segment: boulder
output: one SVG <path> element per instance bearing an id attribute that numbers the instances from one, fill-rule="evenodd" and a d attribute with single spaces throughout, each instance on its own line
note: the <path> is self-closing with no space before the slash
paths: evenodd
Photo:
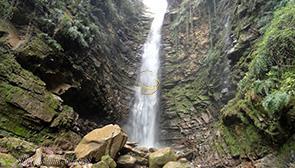
<path id="1" fill-rule="evenodd" d="M 171 161 L 169 162 L 166 164 L 165 164 L 163 168 L 191 168 L 191 167 L 188 163 L 184 163 L 175 161 Z"/>
<path id="2" fill-rule="evenodd" d="M 125 168 L 132 168 L 134 167 L 137 160 L 136 158 L 130 155 L 123 155 L 119 157 L 117 162 L 120 167 Z"/>
<path id="3" fill-rule="evenodd" d="M 176 161 L 177 157 L 175 153 L 172 148 L 167 147 L 169 148 L 164 148 L 160 149 L 155 152 L 154 152 L 149 155 L 149 164 L 150 168 L 160 168 L 164 165 L 170 161 Z"/>
<path id="4" fill-rule="evenodd" d="M 118 125 L 114 125 L 110 124 L 102 128 L 96 129 L 92 131 L 85 136 L 83 138 L 76 148 L 75 152 L 77 159 L 93 159 L 97 161 L 99 161 L 103 155 L 110 155 L 110 157 L 114 158 L 117 153 L 125 144 L 128 138 L 126 133 L 122 131 L 122 130 Z"/>

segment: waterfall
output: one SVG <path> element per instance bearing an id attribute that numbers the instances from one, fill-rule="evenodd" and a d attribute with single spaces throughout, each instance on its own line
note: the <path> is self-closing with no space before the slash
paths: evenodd
<path id="1" fill-rule="evenodd" d="M 153 20 L 148 37 L 144 45 L 144 50 L 142 56 L 142 60 L 140 69 L 140 73 L 138 75 L 138 85 L 135 89 L 135 99 L 129 119 L 129 127 L 128 131 L 130 135 L 132 140 L 142 145 L 149 147 L 155 146 L 156 142 L 156 125 L 158 106 L 158 88 L 160 83 L 158 77 L 159 74 L 160 60 L 161 35 L 161 31 L 164 19 L 168 4 L 166 0 L 154 0 L 152 3 L 151 0 L 145 0 L 148 2 L 153 4 Z"/>

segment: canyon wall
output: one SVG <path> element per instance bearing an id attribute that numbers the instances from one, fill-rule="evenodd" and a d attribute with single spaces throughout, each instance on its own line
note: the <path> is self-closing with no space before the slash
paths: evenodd
<path id="1" fill-rule="evenodd" d="M 1 0 L 0 39 L 0 72 L 0 130 L 1 134 L 21 137 L 37 143 L 43 143 L 45 139 L 50 141 L 62 136 L 57 134 L 67 134 L 66 137 L 82 135 L 100 125 L 108 123 L 119 122 L 128 115 L 129 104 L 132 100 L 133 92 L 131 88 L 134 84 L 141 45 L 144 41 L 143 37 L 148 27 L 149 20 L 142 16 L 142 5 L 139 1 L 87 0 L 61 1 L 39 0 L 13 1 Z M 70 140 L 77 139 L 70 137 Z"/>
<path id="2" fill-rule="evenodd" d="M 292 115 L 294 114 L 294 90 L 287 86 L 293 81 L 294 71 L 294 62 L 291 57 L 294 53 L 294 17 L 294 1 L 261 1 L 257 0 L 247 1 L 241 0 L 237 1 L 225 0 L 218 1 L 210 0 L 196 0 L 194 1 L 174 1 L 166 20 L 165 33 L 162 75 L 162 93 L 161 100 L 162 108 L 160 130 L 160 138 L 162 142 L 183 149 L 193 149 L 196 160 L 196 164 L 205 167 L 227 166 L 231 167 L 238 166 L 243 160 L 246 164 L 260 166 L 264 164 L 270 166 L 274 164 L 279 167 L 291 166 L 294 149 L 292 144 L 294 123 Z"/>
<path id="3" fill-rule="evenodd" d="M 295 4 L 294 0 L 183 0 L 170 0 L 170 7 L 165 19 L 163 31 L 163 49 L 161 67 L 161 92 L 158 136 L 161 144 L 184 150 L 188 158 L 200 167 L 291 167 L 295 163 L 294 150 L 295 101 L 294 94 L 295 81 L 294 68 L 295 42 Z M 6 144 L 14 143 L 27 145 L 33 154 L 33 145 L 23 140 L 47 146 L 53 144 L 59 146 L 64 150 L 72 150 L 86 132 L 108 123 L 124 123 L 127 119 L 129 110 L 134 94 L 132 89 L 135 84 L 142 46 L 148 32 L 150 20 L 142 15 L 142 4 L 136 0 L 75 0 L 71 1 L 31 0 L 22 1 L 14 0 L 0 0 L 0 153 L 3 147 L 13 149 L 16 158 L 25 151 L 16 149 Z M 21 138 L 17 140 L 6 138 L 12 136 Z"/>

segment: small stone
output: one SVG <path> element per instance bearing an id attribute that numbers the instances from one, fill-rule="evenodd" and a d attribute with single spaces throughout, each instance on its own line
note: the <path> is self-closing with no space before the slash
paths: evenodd
<path id="1" fill-rule="evenodd" d="M 179 158 L 182 158 L 179 160 L 183 160 L 183 159 L 191 161 L 194 160 L 196 155 L 194 150 L 190 150 L 185 152 L 181 154 L 180 154 Z"/>
<path id="2" fill-rule="evenodd" d="M 132 142 L 128 141 L 127 140 L 126 145 L 128 145 L 132 147 L 136 147 L 137 145 L 137 143 L 136 142 Z"/>
<path id="3" fill-rule="evenodd" d="M 188 160 L 186 158 L 182 158 L 178 160 L 180 163 L 188 163 Z"/>
<path id="4" fill-rule="evenodd" d="M 42 148 L 38 148 L 36 151 L 35 155 L 34 156 L 33 165 L 38 167 L 41 166 L 42 162 Z"/>
<path id="5" fill-rule="evenodd" d="M 188 162 L 184 163 L 173 161 L 168 162 L 167 164 L 165 164 L 163 168 L 193 168 L 187 163 Z"/>
<path id="6" fill-rule="evenodd" d="M 132 154 L 136 155 L 143 157 L 146 156 L 146 153 L 131 146 L 126 144 L 122 150 L 126 152 L 127 153 L 134 153 Z"/>
<path id="7" fill-rule="evenodd" d="M 148 165 L 148 159 L 147 159 L 144 157 L 138 156 L 134 156 L 136 159 L 137 160 L 136 163 L 140 165 Z"/>
<path id="8" fill-rule="evenodd" d="M 203 113 L 202 112 L 201 116 L 204 121 L 204 122 L 208 124 L 210 121 L 210 119 L 208 115 L 209 114 Z"/>
<path id="9" fill-rule="evenodd" d="M 225 94 L 229 92 L 229 89 L 227 88 L 223 88 L 225 89 L 222 89 L 221 93 Z"/>
<path id="10" fill-rule="evenodd" d="M 124 168 L 133 168 L 137 160 L 136 158 L 130 155 L 124 155 L 119 157 L 117 162 L 118 164 L 119 165 Z"/>
<path id="11" fill-rule="evenodd" d="M 149 149 L 145 147 L 137 147 L 134 149 L 141 151 L 145 153 L 148 153 Z"/>
<path id="12" fill-rule="evenodd" d="M 158 149 L 154 148 L 150 148 L 149 147 L 148 152 L 152 152 L 151 153 L 156 151 Z"/>
<path id="13" fill-rule="evenodd" d="M 7 149 L 0 146 L 0 153 L 8 153 L 8 150 Z"/>

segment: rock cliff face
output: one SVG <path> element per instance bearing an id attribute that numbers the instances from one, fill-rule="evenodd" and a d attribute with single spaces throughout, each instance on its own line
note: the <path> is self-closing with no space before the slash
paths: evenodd
<path id="1" fill-rule="evenodd" d="M 264 1 L 254 0 L 250 2 L 241 0 L 235 2 L 228 0 L 215 1 L 205 0 L 197 0 L 193 1 L 174 1 L 167 18 L 165 34 L 165 53 L 163 57 L 162 94 L 161 99 L 162 109 L 160 129 L 161 142 L 175 145 L 180 148 L 194 148 L 196 159 L 196 164 L 204 167 L 237 166 L 241 160 L 250 160 L 249 164 L 240 166 L 251 166 L 271 165 L 278 162 L 278 167 L 290 166 L 292 162 L 292 136 L 294 132 L 292 115 L 294 111 L 294 92 L 286 87 L 293 83 L 294 63 L 291 59 L 294 54 L 294 37 L 294 14 L 292 14 L 294 7 L 294 1 Z"/>
<path id="2" fill-rule="evenodd" d="M 1 0 L 0 38 L 0 72 L 0 132 L 6 135 L 9 134 L 19 136 L 37 142 L 42 142 L 46 139 L 54 139 L 57 130 L 67 130 L 65 134 L 69 134 L 71 129 L 75 137 L 76 133 L 83 134 L 94 128 L 95 124 L 85 120 L 89 120 L 101 124 L 112 122 L 118 122 L 128 114 L 129 103 L 133 92 L 130 87 L 134 85 L 138 59 L 137 54 L 142 43 L 146 25 L 141 13 L 142 4 L 137 1 L 88 0 L 61 1 L 39 0 L 15 1 Z"/>
<path id="3" fill-rule="evenodd" d="M 162 67 L 163 74 L 162 85 L 162 101 L 161 105 L 162 111 L 162 117 L 161 126 L 163 130 L 161 133 L 162 137 L 162 141 L 182 143 L 186 141 L 182 136 L 187 135 L 189 130 L 193 134 L 195 131 L 196 125 L 192 125 L 188 123 L 183 123 L 182 120 L 194 120 L 192 114 L 196 113 L 198 109 L 194 109 L 196 104 L 206 101 L 207 97 L 198 97 L 199 94 L 197 94 L 200 90 L 193 84 L 198 75 L 197 73 L 201 62 L 208 52 L 209 44 L 209 29 L 207 21 L 208 16 L 207 16 L 206 12 L 198 10 L 200 4 L 197 4 L 187 1 L 176 6 L 182 6 L 171 11 L 166 18 L 167 22 L 164 31 L 164 53 Z M 194 124 L 199 124 L 201 123 L 194 122 Z"/>

